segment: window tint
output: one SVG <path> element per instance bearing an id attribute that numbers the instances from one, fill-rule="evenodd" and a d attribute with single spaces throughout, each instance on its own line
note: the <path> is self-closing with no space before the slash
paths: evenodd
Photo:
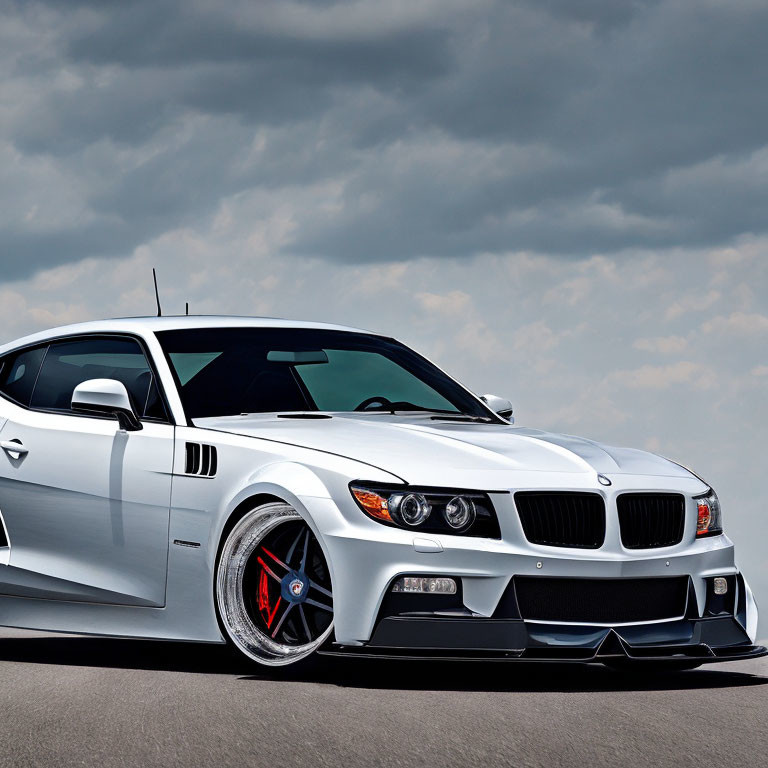
<path id="1" fill-rule="evenodd" d="M 327 350 L 328 364 L 296 366 L 296 371 L 310 392 L 319 411 L 352 411 L 364 400 L 363 393 L 374 393 L 370 396 L 382 396 L 392 402 L 405 402 L 436 410 L 455 411 L 451 403 L 428 385 L 391 360 L 376 352 L 352 350 Z"/>
<path id="2" fill-rule="evenodd" d="M 0 362 L 0 391 L 8 397 L 23 406 L 28 406 L 46 347 L 22 351 L 15 355 L 9 355 Z"/>
<path id="3" fill-rule="evenodd" d="M 177 352 L 169 355 L 173 366 L 178 377 L 179 381 L 182 386 L 199 373 L 206 366 L 218 357 L 222 353 Z"/>
<path id="4" fill-rule="evenodd" d="M 31 406 L 35 408 L 70 411 L 72 395 L 76 386 L 85 381 L 98 378 L 115 379 L 124 384 L 132 400 L 134 409 L 143 418 L 165 418 L 165 413 L 154 376 L 140 345 L 133 339 L 106 338 L 56 342 L 50 345 L 32 396 Z"/>
<path id="5" fill-rule="evenodd" d="M 183 406 L 189 419 L 248 413 L 313 410 L 352 411 L 367 403 L 366 409 L 403 411 L 432 410 L 455 414 L 459 412 L 483 418 L 491 418 L 486 410 L 455 382 L 430 363 L 408 348 L 390 339 L 359 333 L 305 329 L 265 328 L 222 328 L 218 329 L 189 329 L 159 332 L 157 336 L 176 374 Z"/>

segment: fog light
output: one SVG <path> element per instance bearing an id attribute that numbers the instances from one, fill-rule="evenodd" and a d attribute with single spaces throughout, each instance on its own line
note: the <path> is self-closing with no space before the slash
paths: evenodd
<path id="1" fill-rule="evenodd" d="M 728 590 L 728 583 L 726 578 L 722 577 L 715 577 L 713 580 L 713 591 L 715 595 L 725 595 Z"/>
<path id="2" fill-rule="evenodd" d="M 394 582 L 391 592 L 416 593 L 447 594 L 456 594 L 457 590 L 456 580 L 450 578 L 418 577 L 403 577 Z"/>

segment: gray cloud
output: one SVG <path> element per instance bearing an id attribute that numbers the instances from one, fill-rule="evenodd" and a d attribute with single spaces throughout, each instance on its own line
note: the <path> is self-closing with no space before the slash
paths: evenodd
<path id="1" fill-rule="evenodd" d="M 758 597 L 768 594 L 768 571 L 762 543 L 763 449 L 768 412 L 768 258 L 768 108 L 763 80 L 768 67 L 768 8 L 763 0 L 364 0 L 295 2 L 291 0 L 0 0 L 0 341 L 65 322 L 153 311 L 151 267 L 157 265 L 165 311 L 228 312 L 324 320 L 384 331 L 416 346 L 476 390 L 512 396 L 520 423 L 654 450 L 691 465 L 717 487 L 724 502 L 727 528 Z"/>
<path id="2" fill-rule="evenodd" d="M 768 120 L 763 74 L 768 68 L 768 6 L 751 0 L 722 3 L 687 0 L 498 1 L 326 2 L 158 2 L 6 2 L 0 6 L 7 35 L 0 57 L 4 77 L 0 140 L 19 160 L 15 180 L 29 208 L 0 220 L 0 256 L 9 278 L 80 257 L 126 254 L 166 232 L 209 223 L 229 198 L 249 193 L 275 207 L 302 195 L 308 207 L 292 212 L 292 225 L 278 252 L 352 263 L 526 250 L 578 258 L 633 249 L 725 245 L 741 235 L 766 231 Z M 70 179 L 78 194 L 79 216 L 58 221 L 54 211 L 73 202 L 61 179 Z M 45 182 L 35 170 L 42 157 L 53 167 L 44 207 L 35 200 Z"/>

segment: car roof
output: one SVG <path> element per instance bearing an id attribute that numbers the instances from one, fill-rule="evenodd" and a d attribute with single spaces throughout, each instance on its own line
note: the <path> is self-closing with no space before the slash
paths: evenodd
<path id="1" fill-rule="evenodd" d="M 144 337 L 153 333 L 166 330 L 247 327 L 314 329 L 366 333 L 372 332 L 345 326 L 316 322 L 263 317 L 196 315 L 118 318 L 99 321 L 92 321 L 56 327 L 40 332 L 0 345 L 0 355 L 17 348 L 44 342 L 51 339 L 75 335 L 110 333 L 130 333 Z"/>

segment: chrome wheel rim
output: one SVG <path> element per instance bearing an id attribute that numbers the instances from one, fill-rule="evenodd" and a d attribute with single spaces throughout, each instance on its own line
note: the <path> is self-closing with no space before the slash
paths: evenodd
<path id="1" fill-rule="evenodd" d="M 273 503 L 252 510 L 237 523 L 225 542 L 217 571 L 217 602 L 221 618 L 228 635 L 241 651 L 256 661 L 273 666 L 293 663 L 309 655 L 322 645 L 333 631 L 333 607 L 330 574 L 325 558 L 316 537 L 300 515 L 289 504 Z"/>

